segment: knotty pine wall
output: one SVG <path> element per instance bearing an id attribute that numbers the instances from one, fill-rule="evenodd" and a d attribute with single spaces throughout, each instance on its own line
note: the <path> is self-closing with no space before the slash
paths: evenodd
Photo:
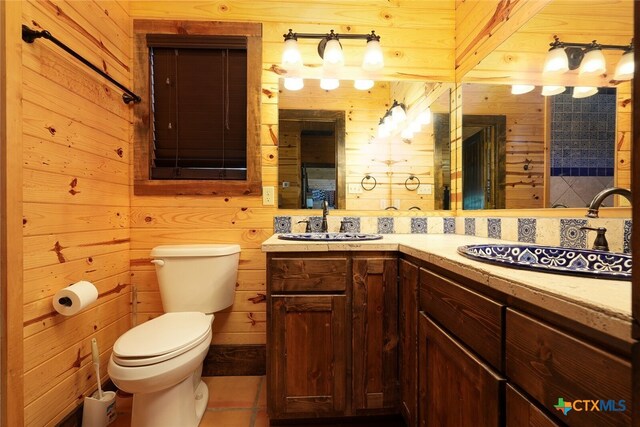
<path id="1" fill-rule="evenodd" d="M 30 426 L 53 426 L 83 402 L 83 397 L 97 388 L 91 356 L 90 338 L 97 338 L 100 350 L 101 376 L 106 380 L 107 363 L 114 341 L 131 325 L 129 252 L 130 248 L 129 206 L 131 178 L 130 163 L 131 109 L 121 101 L 121 92 L 49 41 L 40 39 L 31 44 L 22 44 L 22 73 L 23 239 L 24 267 L 23 276 L 24 424 Z M 21 2 L 21 16 L 10 17 L 38 30 L 45 29 L 127 86 L 131 79 L 131 20 L 127 1 L 62 1 L 29 0 Z M 99 290 L 99 300 L 83 312 L 66 318 L 52 310 L 52 295 L 58 290 L 80 280 L 90 280 Z"/>
<path id="2" fill-rule="evenodd" d="M 278 187 L 277 173 L 279 73 L 283 35 L 290 28 L 297 32 L 326 33 L 332 28 L 339 33 L 368 33 L 373 29 L 380 35 L 386 62 L 382 80 L 426 80 L 453 81 L 454 1 L 428 2 L 390 3 L 385 0 L 369 2 L 338 2 L 334 0 L 306 1 L 276 1 L 259 0 L 250 2 L 205 2 L 199 1 L 161 2 L 131 1 L 131 14 L 134 19 L 178 19 L 261 22 L 263 26 L 263 63 L 261 120 L 262 172 L 263 185 Z M 262 206 L 262 198 L 256 197 L 131 196 L 131 256 L 132 282 L 137 288 L 136 321 L 141 322 L 160 314 L 162 310 L 155 274 L 149 260 L 149 251 L 154 245 L 170 243 L 238 242 L 242 247 L 235 304 L 229 309 L 215 315 L 213 344 L 259 344 L 265 342 L 265 257 L 260 248 L 261 243 L 272 234 L 273 218 L 278 212 L 275 208 Z M 316 52 L 317 40 L 300 40 L 306 72 L 313 73 L 321 62 Z M 347 71 L 359 68 L 360 56 L 346 53 Z M 343 41 L 345 52 L 355 47 L 362 52 L 362 41 Z M 373 118 L 378 118 L 388 108 L 381 103 Z M 362 121 L 355 132 L 362 132 L 370 126 Z"/>

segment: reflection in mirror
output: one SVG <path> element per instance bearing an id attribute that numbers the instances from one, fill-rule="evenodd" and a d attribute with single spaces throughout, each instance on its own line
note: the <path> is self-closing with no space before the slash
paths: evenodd
<path id="1" fill-rule="evenodd" d="M 463 87 L 462 114 L 506 115 L 505 180 L 500 183 L 504 188 L 506 208 L 562 207 L 584 207 L 596 191 L 604 186 L 631 187 L 630 164 L 632 145 L 631 122 L 631 81 L 615 79 L 615 71 L 624 51 L 603 49 L 607 71 L 593 75 L 581 74 L 579 69 L 558 73 L 542 73 L 554 35 L 565 43 L 590 43 L 595 39 L 602 45 L 626 46 L 634 36 L 633 15 L 636 2 L 629 0 L 607 2 L 583 0 L 578 8 L 575 1 L 551 0 L 534 15 L 462 77 L 463 82 L 480 84 L 477 89 Z M 572 86 L 598 87 L 598 94 L 581 100 L 572 98 Z M 536 85 L 532 92 L 518 96 L 516 103 L 509 101 L 511 85 Z M 563 86 L 567 88 L 563 94 L 543 97 L 539 94 L 543 86 Z M 456 188 L 455 200 L 465 200 L 465 209 L 480 207 L 477 196 L 472 202 L 459 194 L 465 189 Z M 629 206 L 625 199 L 617 196 L 606 201 L 611 206 Z M 488 207 L 492 203 L 490 188 L 479 197 Z M 463 164 L 456 164 L 455 175 L 468 173 Z M 476 171 L 483 189 L 487 187 L 487 181 Z M 484 107 L 484 112 L 474 113 L 470 107 Z M 492 112 L 486 112 L 491 102 L 496 102 Z M 529 133 L 536 126 L 538 133 Z M 489 99 L 483 99 L 484 94 L 484 88 Z M 462 162 L 463 154 L 457 157 Z"/>
<path id="2" fill-rule="evenodd" d="M 630 132 L 626 105 L 630 99 L 630 86 L 627 81 L 616 88 L 600 88 L 598 94 L 587 98 L 577 99 L 572 97 L 572 87 L 557 96 L 543 97 L 538 90 L 519 95 L 512 95 L 510 85 L 464 84 L 462 99 L 463 112 L 462 131 L 463 209 L 503 208 L 585 207 L 601 189 L 623 184 L 628 166 L 619 152 Z"/>
<path id="3" fill-rule="evenodd" d="M 346 85 L 331 91 L 322 90 L 311 81 L 301 91 L 286 91 L 281 84 L 279 98 L 279 187 L 278 207 L 287 209 L 318 208 L 323 200 L 327 199 L 331 208 L 355 210 L 379 210 L 383 209 L 414 210 L 446 209 L 449 205 L 450 165 L 450 139 L 449 114 L 451 85 L 419 82 L 376 82 L 373 88 L 362 92 Z M 401 125 L 389 137 L 379 138 L 377 134 L 378 122 L 395 100 L 405 104 L 408 124 L 418 113 L 430 109 L 432 119 L 409 138 L 400 136 Z"/>

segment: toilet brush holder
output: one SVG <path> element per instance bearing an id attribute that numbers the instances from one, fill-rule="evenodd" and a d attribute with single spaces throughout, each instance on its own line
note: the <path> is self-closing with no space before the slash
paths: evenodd
<path id="1" fill-rule="evenodd" d="M 82 427 L 105 427 L 109 424 L 114 421 L 117 415 L 116 410 L 116 393 L 112 391 L 106 391 L 102 393 L 102 398 L 100 398 L 98 390 L 91 396 L 85 397 L 84 402 Z"/>

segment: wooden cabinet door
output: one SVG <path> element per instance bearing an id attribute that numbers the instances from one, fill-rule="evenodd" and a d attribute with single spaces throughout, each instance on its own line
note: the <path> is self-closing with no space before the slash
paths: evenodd
<path id="1" fill-rule="evenodd" d="M 558 427 L 561 425 L 556 423 L 541 410 L 515 389 L 511 385 L 507 385 L 506 390 L 506 427 Z"/>
<path id="2" fill-rule="evenodd" d="M 399 366 L 400 384 L 400 410 L 408 427 L 416 427 L 418 420 L 417 413 L 418 367 L 417 363 L 418 349 L 418 295 L 419 267 L 405 260 L 400 260 L 399 301 L 399 316 L 400 362 Z"/>
<path id="3" fill-rule="evenodd" d="M 270 296 L 269 345 L 268 357 L 270 393 L 268 394 L 270 414 L 271 418 L 314 417 L 345 415 L 347 383 L 346 379 L 348 348 L 347 331 L 349 327 L 348 321 L 346 295 L 309 295 L 307 296 Z"/>
<path id="4" fill-rule="evenodd" d="M 352 293 L 352 328 L 353 392 L 353 405 L 356 414 L 376 413 L 376 409 L 397 409 L 398 384 L 398 301 L 397 258 L 354 258 L 352 265 L 353 272 Z"/>
<path id="5" fill-rule="evenodd" d="M 492 369 L 427 317 L 424 313 L 420 313 L 419 330 L 419 357 L 420 383 L 419 410 L 420 426 L 440 427 L 477 426 L 490 427 L 499 425 L 503 408 L 504 379 L 494 373 Z"/>

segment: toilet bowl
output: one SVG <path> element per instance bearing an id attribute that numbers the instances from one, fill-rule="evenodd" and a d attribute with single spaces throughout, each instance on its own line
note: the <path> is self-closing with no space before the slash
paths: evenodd
<path id="1" fill-rule="evenodd" d="M 156 247 L 151 254 L 156 268 L 165 314 L 134 327 L 122 335 L 114 344 L 108 367 L 109 376 L 118 388 L 133 395 L 131 427 L 197 427 L 206 409 L 209 393 L 206 384 L 201 380 L 202 366 L 212 339 L 213 312 L 224 309 L 233 303 L 240 249 L 238 245 L 178 245 Z"/>

